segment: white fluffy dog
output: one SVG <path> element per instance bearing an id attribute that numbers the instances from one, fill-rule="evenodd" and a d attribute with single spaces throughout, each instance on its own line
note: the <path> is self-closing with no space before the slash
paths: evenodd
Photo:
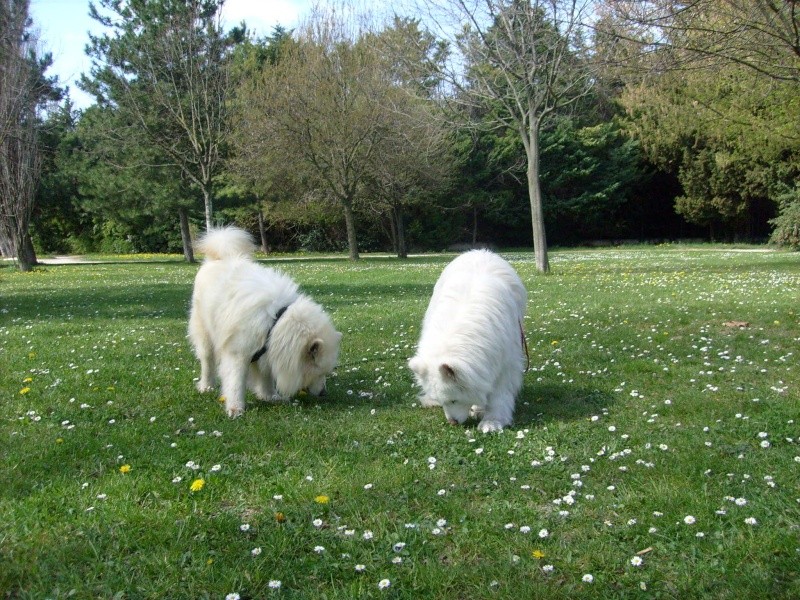
<path id="1" fill-rule="evenodd" d="M 416 355 L 409 360 L 409 366 L 422 390 L 421 401 L 424 406 L 441 406 L 450 424 L 461 424 L 471 415 L 483 417 L 478 426 L 483 433 L 498 431 L 512 422 L 516 396 L 521 388 L 525 363 L 525 343 L 522 325 L 527 299 L 525 287 L 517 274 L 507 261 L 487 250 L 473 250 L 460 255 L 445 268 L 435 286 L 423 323 Z"/>
<path id="2" fill-rule="evenodd" d="M 218 374 L 227 414 L 231 417 L 239 416 L 245 408 L 245 392 L 248 387 L 262 400 L 279 401 L 305 389 L 315 395 L 324 394 L 327 376 L 336 367 L 341 337 L 322 308 L 298 290 L 297 284 L 284 274 L 257 264 L 251 258 L 255 245 L 247 232 L 234 227 L 210 230 L 196 244 L 197 250 L 205 254 L 205 259 L 195 278 L 189 324 L 189 336 L 201 365 L 201 375 L 196 387 L 202 392 L 214 389 Z"/>

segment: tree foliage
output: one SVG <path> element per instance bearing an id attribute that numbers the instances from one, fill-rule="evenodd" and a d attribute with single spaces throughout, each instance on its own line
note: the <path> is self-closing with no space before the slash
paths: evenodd
<path id="1" fill-rule="evenodd" d="M 422 35 L 408 23 L 396 23 L 396 28 L 379 35 L 349 30 L 349 24 L 334 14 L 320 12 L 291 40 L 283 40 L 278 59 L 264 62 L 261 76 L 243 86 L 239 105 L 241 109 L 236 138 L 239 168 L 257 189 L 272 190 L 277 182 L 302 181 L 307 192 L 304 200 L 325 199 L 337 203 L 343 211 L 350 259 L 359 258 L 356 217 L 358 207 L 392 212 L 396 232 L 402 232 L 402 206 L 434 180 L 443 168 L 443 136 L 426 113 L 425 99 L 415 95 L 412 83 L 425 89 L 420 79 L 404 69 L 408 64 L 385 50 L 395 36 L 418 42 Z"/>
<path id="2" fill-rule="evenodd" d="M 228 109 L 232 83 L 229 66 L 232 49 L 243 37 L 244 31 L 239 28 L 225 34 L 219 21 L 222 0 L 99 0 L 98 4 L 90 3 L 90 15 L 109 31 L 92 38 L 87 51 L 94 60 L 91 75 L 82 77 L 81 86 L 96 97 L 100 106 L 108 106 L 125 113 L 130 125 L 122 131 L 108 130 L 108 135 L 123 145 L 128 141 L 124 138 L 133 128 L 137 129 L 137 141 L 153 147 L 164 161 L 180 171 L 184 183 L 203 198 L 206 227 L 213 225 L 214 177 L 220 173 L 228 131 Z"/>
<path id="3" fill-rule="evenodd" d="M 193 260 L 190 241 L 180 234 L 177 245 L 172 237 L 182 222 L 174 216 L 186 215 L 193 205 L 195 198 L 186 195 L 188 188 L 179 169 L 161 154 L 158 148 L 141 140 L 141 131 L 129 112 L 98 105 L 90 108 L 83 114 L 77 129 L 81 147 L 67 159 L 79 185 L 81 208 L 99 224 L 111 223 L 111 230 L 101 231 L 101 241 L 106 251 L 136 251 L 156 247 L 162 251 L 183 248 L 188 261 Z M 129 132 L 124 143 L 119 143 L 116 138 L 108 135 L 108 131 Z M 113 232 L 115 241 L 102 239 Z"/>
<path id="4" fill-rule="evenodd" d="M 798 88 L 798 3 L 769 0 L 592 0 L 425 0 L 414 18 L 395 16 L 379 24 L 338 7 L 315 11 L 295 32 L 278 27 L 264 39 L 245 38 L 241 27 L 224 34 L 217 19 L 221 0 L 101 0 L 92 11 L 112 32 L 92 40 L 93 72 L 83 81 L 99 102 L 82 113 L 48 114 L 44 129 L 43 182 L 33 214 L 35 242 L 43 247 L 157 250 L 189 247 L 189 217 L 223 206 L 215 220 L 233 220 L 261 234 L 263 249 L 366 250 L 444 249 L 455 244 L 528 245 L 533 231 L 538 267 L 547 270 L 546 244 L 637 238 L 767 239 L 799 247 L 800 95 Z"/>
<path id="5" fill-rule="evenodd" d="M 792 41 L 786 36 L 788 23 L 800 24 L 791 4 L 759 0 L 746 3 L 735 0 L 700 0 L 683 8 L 671 2 L 611 3 L 623 18 L 615 31 L 625 31 L 625 43 L 638 38 L 641 50 L 620 97 L 626 109 L 631 130 L 640 139 L 651 160 L 678 175 L 684 191 L 676 199 L 676 210 L 689 221 L 709 227 L 712 237 L 747 238 L 765 234 L 758 225 L 775 206 L 786 208 L 777 197 L 800 173 L 800 106 L 796 73 L 798 59 Z"/>
<path id="6" fill-rule="evenodd" d="M 593 83 L 585 50 L 583 22 L 591 3 L 583 0 L 489 0 L 482 2 L 467 0 L 443 0 L 436 4 L 439 14 L 456 17 L 464 25 L 453 40 L 453 48 L 458 50 L 447 74 L 456 101 L 472 109 L 483 110 L 488 104 L 495 125 L 515 132 L 522 142 L 526 159 L 526 175 L 530 205 L 533 242 L 538 271 L 549 272 L 540 169 L 540 133 L 548 121 L 577 102 L 587 94 Z M 454 25 L 450 22 L 443 25 L 445 31 Z"/>

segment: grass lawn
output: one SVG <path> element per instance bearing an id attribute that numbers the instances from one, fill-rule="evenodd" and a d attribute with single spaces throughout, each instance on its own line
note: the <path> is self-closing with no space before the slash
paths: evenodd
<path id="1" fill-rule="evenodd" d="M 413 352 L 432 287 L 448 258 L 274 261 L 329 311 L 344 337 L 339 367 L 323 400 L 301 395 L 286 406 L 250 402 L 243 418 L 229 420 L 214 395 L 201 395 L 193 388 L 199 369 L 185 335 L 194 266 L 165 259 L 41 267 L 26 275 L 0 267 L 0 598 L 515 598 L 799 598 L 800 582 L 800 254 L 722 248 L 635 247 L 551 253 L 552 275 L 537 276 L 531 253 L 506 253 L 530 291 L 526 330 L 531 359 L 512 428 L 494 436 L 447 424 L 441 410 L 420 408 L 406 363 Z"/>

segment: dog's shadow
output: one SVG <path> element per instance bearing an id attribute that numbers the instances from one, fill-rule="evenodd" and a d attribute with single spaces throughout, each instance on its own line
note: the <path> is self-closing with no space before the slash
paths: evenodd
<path id="1" fill-rule="evenodd" d="M 550 423 L 585 420 L 610 408 L 616 400 L 613 393 L 599 387 L 589 387 L 566 383 L 533 383 L 525 382 L 516 402 L 514 417 L 510 429 L 515 430 L 524 428 L 545 426 Z M 344 395 L 343 389 L 355 389 L 359 387 L 358 379 L 363 376 L 352 376 L 346 373 L 337 378 L 333 386 L 329 386 L 329 395 L 322 399 L 307 394 L 294 399 L 299 405 L 307 407 L 314 406 L 323 411 L 340 411 L 344 407 L 364 409 L 374 408 L 376 404 L 371 395 L 366 397 Z M 417 389 L 413 385 L 408 374 L 407 380 L 408 392 L 400 396 L 387 398 L 384 405 L 408 406 L 410 399 L 416 400 Z M 468 422 L 470 426 L 476 426 L 478 421 L 472 418 Z"/>
<path id="2" fill-rule="evenodd" d="M 554 422 L 562 422 L 586 419 L 599 414 L 614 403 L 614 397 L 610 392 L 596 388 L 589 388 L 570 384 L 540 383 L 529 384 L 525 383 L 517 400 L 513 428 L 517 429 L 529 426 L 539 426 Z"/>

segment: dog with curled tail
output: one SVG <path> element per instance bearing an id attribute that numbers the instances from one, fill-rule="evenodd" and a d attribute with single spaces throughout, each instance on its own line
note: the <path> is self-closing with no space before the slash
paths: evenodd
<path id="1" fill-rule="evenodd" d="M 303 389 L 314 395 L 324 395 L 327 378 L 336 367 L 342 334 L 337 331 L 328 315 L 319 304 L 300 292 L 297 284 L 284 273 L 257 264 L 252 257 L 256 245 L 248 233 L 236 227 L 211 229 L 196 242 L 195 248 L 206 256 L 195 278 L 190 311 L 188 334 L 201 368 L 197 389 L 202 392 L 215 390 L 218 378 L 227 416 L 236 417 L 244 412 L 246 389 L 250 390 L 262 401 L 284 401 Z"/>

